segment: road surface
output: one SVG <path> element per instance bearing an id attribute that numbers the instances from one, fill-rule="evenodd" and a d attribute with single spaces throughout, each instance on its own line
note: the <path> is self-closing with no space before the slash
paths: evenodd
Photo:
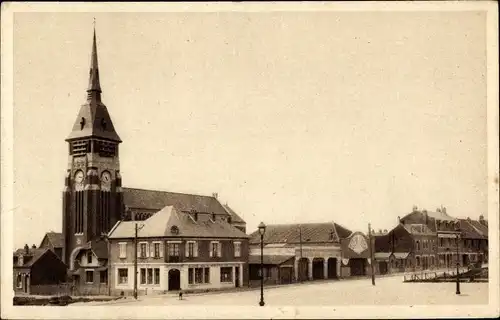
<path id="1" fill-rule="evenodd" d="M 401 275 L 376 279 L 376 286 L 372 286 L 370 278 L 354 280 L 346 280 L 305 283 L 264 289 L 264 299 L 267 306 L 304 306 L 389 305 L 459 305 L 488 304 L 488 283 L 461 283 L 461 295 L 455 295 L 455 283 L 403 283 Z M 258 305 L 260 298 L 260 290 L 253 290 L 249 291 L 208 293 L 200 294 L 185 294 L 183 301 L 173 294 L 141 296 L 136 300 L 130 297 L 110 302 L 76 303 L 69 306 L 95 305 L 134 306 L 205 305 L 226 305 L 235 306 L 240 305 L 251 306 Z"/>

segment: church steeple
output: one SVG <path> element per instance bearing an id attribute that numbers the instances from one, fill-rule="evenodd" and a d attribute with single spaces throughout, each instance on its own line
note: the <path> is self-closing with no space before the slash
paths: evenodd
<path id="1" fill-rule="evenodd" d="M 101 99 L 101 91 L 97 51 L 97 46 L 95 25 L 94 24 L 92 49 L 90 62 L 89 81 L 87 91 L 87 98 L 86 104 L 82 105 L 76 120 L 74 123 L 72 131 L 66 140 L 68 141 L 77 139 L 88 138 L 100 138 L 120 143 L 121 141 L 117 133 L 116 132 L 107 109 Z"/>
<path id="2" fill-rule="evenodd" d="M 89 77 L 89 83 L 87 91 L 89 100 L 94 97 L 100 100 L 101 87 L 100 86 L 99 72 L 97 52 L 96 35 L 95 24 L 94 20 L 94 25 L 93 40 L 91 58 Z"/>

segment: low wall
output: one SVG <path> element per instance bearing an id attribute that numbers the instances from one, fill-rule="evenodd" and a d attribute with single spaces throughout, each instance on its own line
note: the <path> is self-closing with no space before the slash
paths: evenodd
<path id="1" fill-rule="evenodd" d="M 30 288 L 30 294 L 35 295 L 71 295 L 71 284 L 54 284 L 52 285 L 32 285 Z"/>

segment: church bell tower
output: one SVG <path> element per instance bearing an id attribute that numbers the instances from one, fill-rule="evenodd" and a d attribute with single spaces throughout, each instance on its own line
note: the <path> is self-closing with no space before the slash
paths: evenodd
<path id="1" fill-rule="evenodd" d="M 86 101 L 81 107 L 71 132 L 67 139 L 68 145 L 68 163 L 63 194 L 63 235 L 64 239 L 63 260 L 72 269 L 72 254 L 80 247 L 84 247 L 88 242 L 108 233 L 115 223 L 119 220 L 123 210 L 123 200 L 119 161 L 119 145 L 122 141 L 116 132 L 107 109 L 101 99 L 101 91 L 97 53 L 96 33 L 94 28 L 89 77 Z"/>

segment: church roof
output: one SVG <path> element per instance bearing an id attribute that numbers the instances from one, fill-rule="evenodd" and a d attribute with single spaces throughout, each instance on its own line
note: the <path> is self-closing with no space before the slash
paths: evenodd
<path id="1" fill-rule="evenodd" d="M 53 248 L 62 248 L 64 245 L 64 239 L 62 233 L 54 232 L 48 232 L 44 237 L 44 239 L 42 239 L 42 244 L 46 236 Z"/>
<path id="2" fill-rule="evenodd" d="M 115 130 L 111 118 L 105 105 L 101 100 L 101 89 L 99 76 L 99 72 L 95 28 L 94 30 L 89 79 L 89 85 L 87 90 L 88 94 L 86 103 L 82 105 L 79 112 L 76 120 L 73 126 L 72 131 L 66 140 L 72 140 L 82 138 L 93 137 L 122 142 Z"/>
<path id="3" fill-rule="evenodd" d="M 301 242 L 306 243 L 340 242 L 340 239 L 347 238 L 352 232 L 338 224 L 333 222 L 329 222 L 325 223 L 290 224 L 276 224 L 266 226 L 264 237 L 264 242 L 268 244 L 273 243 L 292 243 L 296 244 Z M 260 235 L 258 229 L 250 235 L 250 244 L 260 243 Z M 333 231 L 333 239 L 331 236 Z"/>
<path id="4" fill-rule="evenodd" d="M 113 228 L 108 235 L 110 239 L 130 238 L 135 236 L 135 225 L 137 222 L 140 227 L 138 231 L 138 237 L 142 238 L 147 237 L 199 237 L 222 238 L 247 238 L 248 236 L 222 219 L 217 219 L 213 221 L 209 219 L 200 219 L 196 221 L 191 217 L 189 213 L 178 211 L 172 206 L 166 206 L 149 218 L 143 221 L 138 222 L 132 221 L 119 221 Z"/>
<path id="5" fill-rule="evenodd" d="M 220 214 L 227 215 L 227 211 L 215 197 L 200 195 L 153 190 L 149 190 L 132 188 L 123 188 L 124 204 L 130 208 L 137 208 L 151 210 L 160 210 L 167 206 L 175 206 L 176 209 L 180 211 L 191 211 L 193 210 L 199 212 Z"/>

